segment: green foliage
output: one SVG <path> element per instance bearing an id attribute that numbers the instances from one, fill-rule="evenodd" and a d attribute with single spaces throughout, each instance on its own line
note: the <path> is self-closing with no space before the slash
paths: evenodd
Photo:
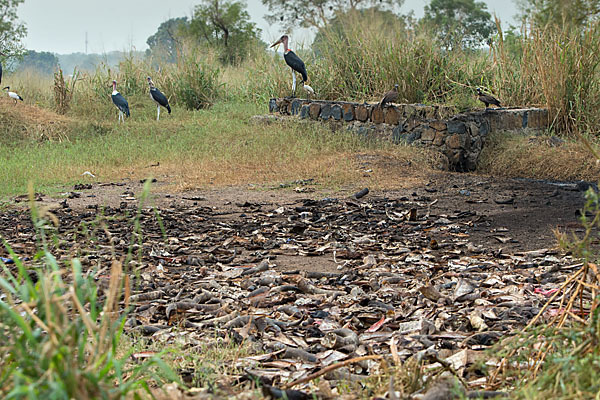
<path id="1" fill-rule="evenodd" d="M 0 0 L 0 52 L 15 54 L 18 54 L 22 52 L 22 46 L 21 41 L 25 36 L 27 32 L 26 27 L 18 21 L 17 10 L 18 6 L 24 2 L 24 0 Z"/>
<path id="2" fill-rule="evenodd" d="M 400 16 L 388 10 L 384 10 L 378 7 L 371 8 L 356 10 L 352 9 L 344 13 L 339 12 L 328 22 L 327 26 L 318 30 L 313 41 L 312 48 L 317 55 L 326 54 L 329 50 L 328 38 L 332 35 L 348 40 L 345 30 L 345 24 L 350 18 L 362 24 L 368 24 L 375 20 L 382 36 L 390 38 L 394 38 L 397 31 L 406 32 L 407 27 L 415 24 L 411 16 Z"/>
<path id="3" fill-rule="evenodd" d="M 600 14 L 600 0 L 520 0 L 520 5 L 521 17 L 525 20 L 531 20 L 535 26 L 542 28 L 548 25 L 552 25 L 564 28 L 573 28 L 578 29 L 597 18 Z"/>
<path id="4" fill-rule="evenodd" d="M 400 102 L 421 103 L 458 103 L 464 107 L 475 106 L 474 88 L 482 83 L 486 85 L 491 82 L 492 70 L 485 53 L 457 49 L 452 52 L 444 51 L 436 37 L 422 27 L 416 29 L 404 28 L 400 18 L 391 30 L 388 14 L 373 9 L 362 12 L 352 12 L 340 17 L 340 23 L 320 31 L 323 45 L 318 47 L 319 55 L 303 51 L 298 52 L 305 62 L 311 85 L 319 98 L 334 99 L 378 101 L 395 83 L 399 84 Z M 261 67 L 254 71 L 251 77 L 255 88 L 263 87 L 270 91 L 269 96 L 289 96 L 291 83 L 289 68 L 278 56 L 272 61 L 264 60 Z"/>
<path id="5" fill-rule="evenodd" d="M 58 66 L 58 59 L 53 53 L 47 52 L 37 52 L 32 50 L 28 50 L 19 64 L 19 68 L 30 68 L 44 75 L 52 75 Z"/>
<path id="6" fill-rule="evenodd" d="M 171 91 L 176 94 L 178 102 L 182 104 L 189 110 L 197 110 L 208 107 L 213 104 L 220 97 L 222 85 L 220 82 L 220 77 L 221 73 L 219 68 L 211 66 L 202 60 L 197 53 L 193 53 L 179 62 L 175 71 L 173 71 L 173 78 L 171 82 Z"/>
<path id="7" fill-rule="evenodd" d="M 431 0 L 430 4 L 425 7 L 425 13 L 421 22 L 434 30 L 446 48 L 451 49 L 455 49 L 460 47 L 469 48 L 474 48 L 489 43 L 490 38 L 494 31 L 494 25 L 490 14 L 487 10 L 487 5 L 483 2 L 475 2 L 475 0 Z"/>
<path id="8" fill-rule="evenodd" d="M 282 24 L 285 30 L 290 31 L 298 27 L 313 28 L 321 29 L 327 26 L 337 15 L 365 8 L 377 8 L 383 11 L 397 11 L 403 4 L 405 0 L 355 0 L 351 1 L 339 0 L 262 0 L 263 4 L 268 7 L 270 13 L 264 17 L 273 24 Z"/>
<path id="9" fill-rule="evenodd" d="M 39 252 L 34 260 L 35 270 L 28 270 L 12 251 L 7 247 L 16 264 L 12 271 L 0 263 L 3 271 L 0 276 L 3 297 L 0 301 L 0 335 L 3 345 L 0 349 L 0 393 L 4 399 L 87 399 L 91 398 L 120 399 L 127 394 L 141 390 L 149 392 L 148 380 L 161 381 L 163 376 L 171 380 L 178 378 L 158 356 L 140 364 L 131 364 L 128 353 L 119 357 L 120 345 L 126 313 L 120 313 L 119 304 L 122 298 L 124 276 L 121 263 L 114 261 L 110 273 L 111 278 L 108 290 L 102 292 L 96 287 L 92 273 L 85 273 L 79 261 L 74 259 L 62 266 L 51 253 L 49 247 L 52 240 L 50 234 L 58 223 L 57 218 L 43 209 L 37 209 L 33 203 L 33 190 L 31 185 L 30 190 L 33 223 L 37 233 Z"/>
<path id="10" fill-rule="evenodd" d="M 246 5 L 243 1 L 229 0 L 204 0 L 194 9 L 194 14 L 188 26 L 185 30 L 187 35 L 202 43 L 219 50 L 221 63 L 230 64 L 236 64 L 244 60 L 251 46 L 260 41 L 260 31 L 253 22 L 250 22 L 250 16 L 246 9 Z"/>
<path id="11" fill-rule="evenodd" d="M 155 33 L 146 40 L 149 47 L 146 54 L 156 59 L 167 62 L 172 63 L 176 62 L 179 50 L 181 49 L 181 32 L 188 24 L 187 17 L 181 17 L 177 18 L 172 18 L 162 23 L 158 28 L 157 32 Z"/>

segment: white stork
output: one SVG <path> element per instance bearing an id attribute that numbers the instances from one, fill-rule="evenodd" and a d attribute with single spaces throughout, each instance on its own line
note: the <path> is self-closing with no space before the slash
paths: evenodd
<path id="1" fill-rule="evenodd" d="M 126 99 L 117 91 L 116 87 L 117 83 L 114 79 L 112 84 L 113 90 L 111 97 L 113 104 L 118 108 L 119 112 L 119 122 L 124 121 L 124 113 L 128 117 L 130 117 L 130 112 L 128 103 Z"/>
<path id="2" fill-rule="evenodd" d="M 9 86 L 7 86 L 2 89 L 5 90 L 6 90 L 9 97 L 13 99 L 15 101 L 15 105 L 16 105 L 18 100 L 23 101 L 23 98 L 16 93 L 11 91 Z"/>
<path id="3" fill-rule="evenodd" d="M 160 108 L 161 106 L 166 108 L 169 114 L 171 113 L 171 109 L 167 97 L 155 87 L 151 77 L 147 77 L 148 82 L 150 89 L 150 97 L 156 102 L 157 106 L 157 121 L 159 121 L 160 113 Z"/>

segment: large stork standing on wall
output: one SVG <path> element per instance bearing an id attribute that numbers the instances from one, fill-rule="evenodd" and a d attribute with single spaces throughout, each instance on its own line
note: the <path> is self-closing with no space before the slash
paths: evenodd
<path id="1" fill-rule="evenodd" d="M 7 86 L 2 89 L 5 90 L 6 90 L 9 97 L 13 99 L 15 103 L 14 104 L 16 105 L 18 100 L 23 101 L 23 98 L 16 93 L 12 91 L 10 91 L 10 87 L 8 86 Z"/>
<path id="2" fill-rule="evenodd" d="M 303 88 L 310 94 L 314 94 L 314 91 L 312 87 L 308 85 L 308 78 L 305 65 L 303 61 L 291 50 L 289 49 L 288 44 L 289 38 L 287 35 L 283 35 L 279 40 L 270 46 L 271 48 L 279 45 L 280 44 L 284 44 L 284 59 L 287 65 L 291 67 L 293 80 L 292 85 L 292 97 L 295 97 L 296 79 L 295 72 L 301 73 L 302 78 Z"/>
<path id="3" fill-rule="evenodd" d="M 160 113 L 160 108 L 161 106 L 166 108 L 169 114 L 171 113 L 171 109 L 167 97 L 155 87 L 151 77 L 147 78 L 150 89 L 150 97 L 156 102 L 157 106 L 157 121 L 159 121 Z"/>
<path id="4" fill-rule="evenodd" d="M 119 122 L 124 121 L 124 113 L 128 117 L 130 117 L 130 112 L 128 103 L 126 99 L 118 92 L 116 88 L 117 84 L 116 80 L 112 81 L 113 91 L 111 97 L 113 104 L 118 108 L 119 112 Z"/>

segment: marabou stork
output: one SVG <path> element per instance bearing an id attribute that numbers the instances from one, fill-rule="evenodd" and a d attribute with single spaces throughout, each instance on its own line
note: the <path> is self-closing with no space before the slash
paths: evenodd
<path id="1" fill-rule="evenodd" d="M 11 91 L 9 86 L 7 86 L 2 89 L 7 91 L 8 96 L 14 100 L 16 106 L 18 100 L 23 101 L 23 98 L 16 93 Z"/>
<path id="2" fill-rule="evenodd" d="M 128 117 L 130 117 L 130 112 L 128 103 L 126 99 L 117 91 L 116 87 L 117 83 L 114 79 L 112 83 L 113 91 L 111 97 L 113 104 L 118 108 L 119 112 L 119 122 L 124 121 L 124 113 Z"/>
<path id="3" fill-rule="evenodd" d="M 395 84 L 393 89 L 387 92 L 381 100 L 378 107 L 383 108 L 387 103 L 391 103 L 396 101 L 398 97 L 398 89 L 399 85 Z"/>
<path id="4" fill-rule="evenodd" d="M 151 77 L 147 77 L 148 82 L 150 89 L 150 97 L 156 102 L 157 106 L 157 121 L 159 120 L 160 112 L 160 107 L 162 106 L 166 108 L 169 114 L 171 113 L 171 109 L 167 97 L 155 87 Z"/>
<path id="5" fill-rule="evenodd" d="M 494 97 L 490 95 L 484 94 L 478 86 L 477 91 L 478 95 L 478 99 L 485 104 L 487 110 L 490 104 L 492 104 L 498 107 L 502 107 L 499 101 Z"/>
<path id="6" fill-rule="evenodd" d="M 303 87 L 307 92 L 309 94 L 313 94 L 315 93 L 312 87 L 308 85 L 308 78 L 305 65 L 303 61 L 291 50 L 288 47 L 289 36 L 283 35 L 279 40 L 270 46 L 271 48 L 279 45 L 280 44 L 284 44 L 284 59 L 287 65 L 291 67 L 293 80 L 292 87 L 293 92 L 292 97 L 295 97 L 296 84 L 296 80 L 295 71 L 301 74 L 302 78 Z"/>

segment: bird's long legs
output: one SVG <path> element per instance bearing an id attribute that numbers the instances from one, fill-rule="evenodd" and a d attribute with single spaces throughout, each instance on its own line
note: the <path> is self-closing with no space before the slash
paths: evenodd
<path id="1" fill-rule="evenodd" d="M 292 97 L 295 97 L 296 83 L 296 76 L 294 71 L 292 68 L 292 75 L 293 79 L 292 86 Z"/>
<path id="2" fill-rule="evenodd" d="M 119 111 L 119 124 L 122 120 L 124 123 L 124 115 L 122 111 Z"/>
<path id="3" fill-rule="evenodd" d="M 159 121 L 160 113 L 160 106 L 161 105 L 157 106 L 157 121 Z"/>

